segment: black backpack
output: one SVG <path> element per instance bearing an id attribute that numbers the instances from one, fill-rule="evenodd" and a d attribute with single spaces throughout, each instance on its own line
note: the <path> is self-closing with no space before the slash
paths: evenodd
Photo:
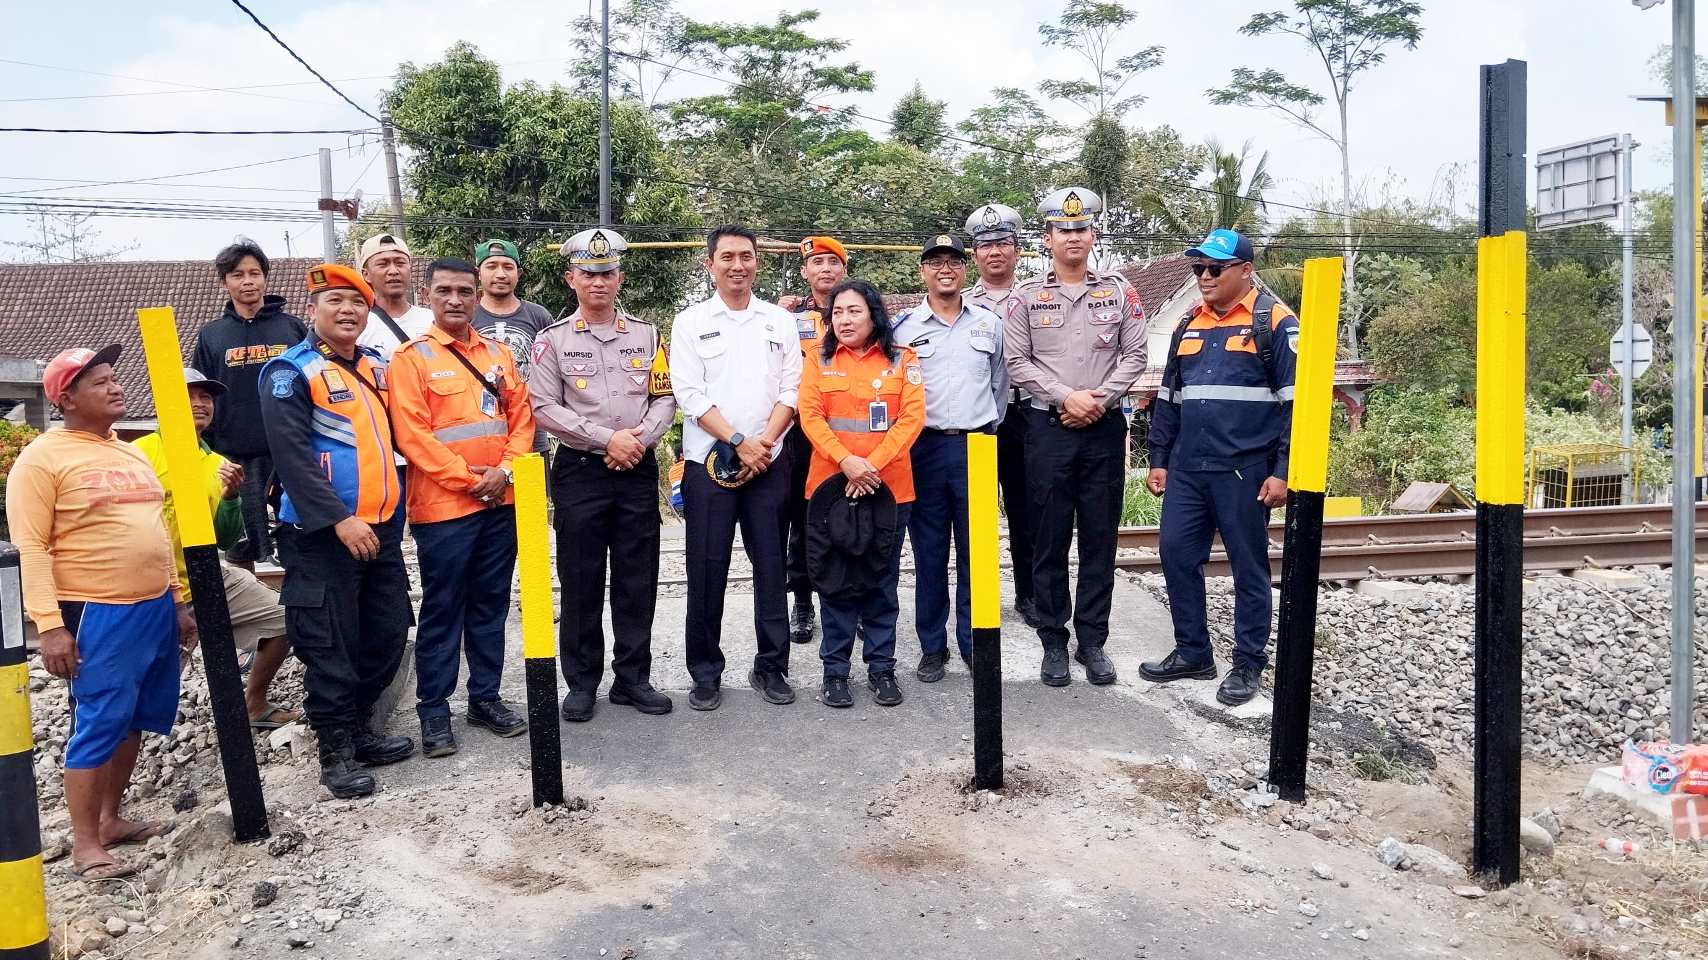
<path id="1" fill-rule="evenodd" d="M 1253 335 L 1257 354 L 1263 366 L 1269 386 L 1272 391 L 1279 390 L 1273 347 L 1272 310 L 1276 302 L 1274 297 L 1260 290 L 1253 307 Z M 1161 385 L 1164 389 L 1176 394 L 1183 388 L 1178 355 L 1178 348 L 1196 312 L 1183 317 L 1173 332 Z"/>

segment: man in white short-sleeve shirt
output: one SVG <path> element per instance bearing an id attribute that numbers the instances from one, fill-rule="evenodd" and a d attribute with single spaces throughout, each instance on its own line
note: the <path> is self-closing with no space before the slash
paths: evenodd
<path id="1" fill-rule="evenodd" d="M 792 703 L 795 693 L 788 683 L 789 631 L 784 584 L 783 523 L 785 500 L 789 493 L 789 461 L 781 441 L 793 423 L 803 360 L 791 314 L 753 295 L 752 286 L 757 270 L 757 236 L 745 226 L 716 227 L 708 236 L 706 266 L 716 286 L 714 296 L 679 313 L 672 327 L 670 359 L 672 389 L 684 416 L 686 549 L 688 596 L 685 653 L 694 685 L 688 701 L 691 709 L 712 710 L 721 705 L 721 678 L 725 664 L 720 642 L 725 586 L 737 523 L 752 567 L 758 649 L 748 682 L 768 703 Z"/>
<path id="2" fill-rule="evenodd" d="M 405 342 L 427 332 L 433 321 L 431 309 L 409 303 L 412 258 L 403 238 L 388 234 L 379 234 L 362 243 L 357 260 L 357 267 L 374 291 L 375 297 L 367 324 L 358 339 L 358 344 L 377 350 L 388 363 L 394 350 Z M 393 323 L 401 330 L 404 336 L 399 339 Z"/>

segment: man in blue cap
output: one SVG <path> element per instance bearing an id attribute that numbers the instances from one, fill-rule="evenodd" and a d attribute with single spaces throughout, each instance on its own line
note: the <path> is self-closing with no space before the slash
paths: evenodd
<path id="1" fill-rule="evenodd" d="M 1186 251 L 1203 301 L 1176 327 L 1151 417 L 1149 490 L 1164 497 L 1159 543 L 1175 635 L 1175 649 L 1163 660 L 1141 664 L 1141 675 L 1152 682 L 1214 678 L 1217 674 L 1207 629 L 1204 570 L 1214 533 L 1220 532 L 1235 580 L 1235 640 L 1232 668 L 1217 691 L 1217 700 L 1230 707 L 1244 703 L 1256 696 L 1267 657 L 1271 612 L 1271 581 L 1267 529 L 1270 510 L 1285 503 L 1290 424 L 1299 324 L 1291 310 L 1254 285 L 1253 249 L 1249 240 L 1235 231 L 1220 228 Z"/>

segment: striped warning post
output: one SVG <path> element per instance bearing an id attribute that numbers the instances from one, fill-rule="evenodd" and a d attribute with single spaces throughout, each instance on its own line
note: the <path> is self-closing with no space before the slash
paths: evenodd
<path id="1" fill-rule="evenodd" d="M 529 728 L 533 805 L 563 803 L 561 740 L 557 696 L 557 661 L 553 617 L 550 556 L 544 462 L 539 454 L 531 453 L 513 460 L 521 619 Z"/>
<path id="2" fill-rule="evenodd" d="M 1000 642 L 1000 602 L 997 458 L 995 435 L 976 433 L 967 436 L 969 535 L 969 572 L 971 579 L 973 661 L 974 767 L 974 789 L 997 789 L 1003 786 Z"/>
<path id="3" fill-rule="evenodd" d="M 36 792 L 32 761 L 33 741 L 24 632 L 19 553 L 11 543 L 0 541 L 0 960 L 48 960 L 48 928 Z"/>

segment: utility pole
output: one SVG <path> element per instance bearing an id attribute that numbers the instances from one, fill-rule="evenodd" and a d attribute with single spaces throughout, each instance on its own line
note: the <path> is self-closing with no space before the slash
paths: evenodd
<path id="1" fill-rule="evenodd" d="M 601 0 L 601 74 L 598 213 L 601 225 L 607 227 L 613 227 L 610 196 L 611 178 L 611 155 L 609 101 L 610 79 L 609 0 Z"/>
<path id="2" fill-rule="evenodd" d="M 327 262 L 336 262 L 337 246 L 334 212 L 336 208 L 336 201 L 333 196 L 331 157 L 331 149 L 319 148 L 320 187 L 320 201 L 319 206 L 322 222 L 324 257 Z"/>
<path id="3" fill-rule="evenodd" d="M 1633 152 L 1636 145 L 1628 133 L 1621 136 L 1621 171 L 1624 192 L 1622 208 L 1623 260 L 1622 285 L 1622 325 L 1623 337 L 1627 347 L 1620 370 L 1622 399 L 1621 444 L 1630 450 L 1632 444 L 1633 385 L 1635 360 L 1634 311 L 1633 241 L 1635 197 L 1633 186 Z"/>
<path id="4" fill-rule="evenodd" d="M 1695 524 L 1694 518 L 1697 409 L 1695 366 L 1697 330 L 1697 285 L 1696 233 L 1700 228 L 1685 211 L 1696 209 L 1693 202 L 1699 191 L 1699 150 L 1696 131 L 1694 0 L 1674 0 L 1672 21 L 1674 213 L 1673 220 L 1673 479 L 1672 486 L 1673 526 L 1672 589 L 1671 738 L 1674 743 L 1690 743 L 1692 735 Z"/>
<path id="5" fill-rule="evenodd" d="M 395 134 L 389 111 L 381 111 L 383 149 L 385 157 L 391 210 L 392 230 L 395 236 L 403 239 L 405 226 L 402 190 L 396 153 Z"/>

